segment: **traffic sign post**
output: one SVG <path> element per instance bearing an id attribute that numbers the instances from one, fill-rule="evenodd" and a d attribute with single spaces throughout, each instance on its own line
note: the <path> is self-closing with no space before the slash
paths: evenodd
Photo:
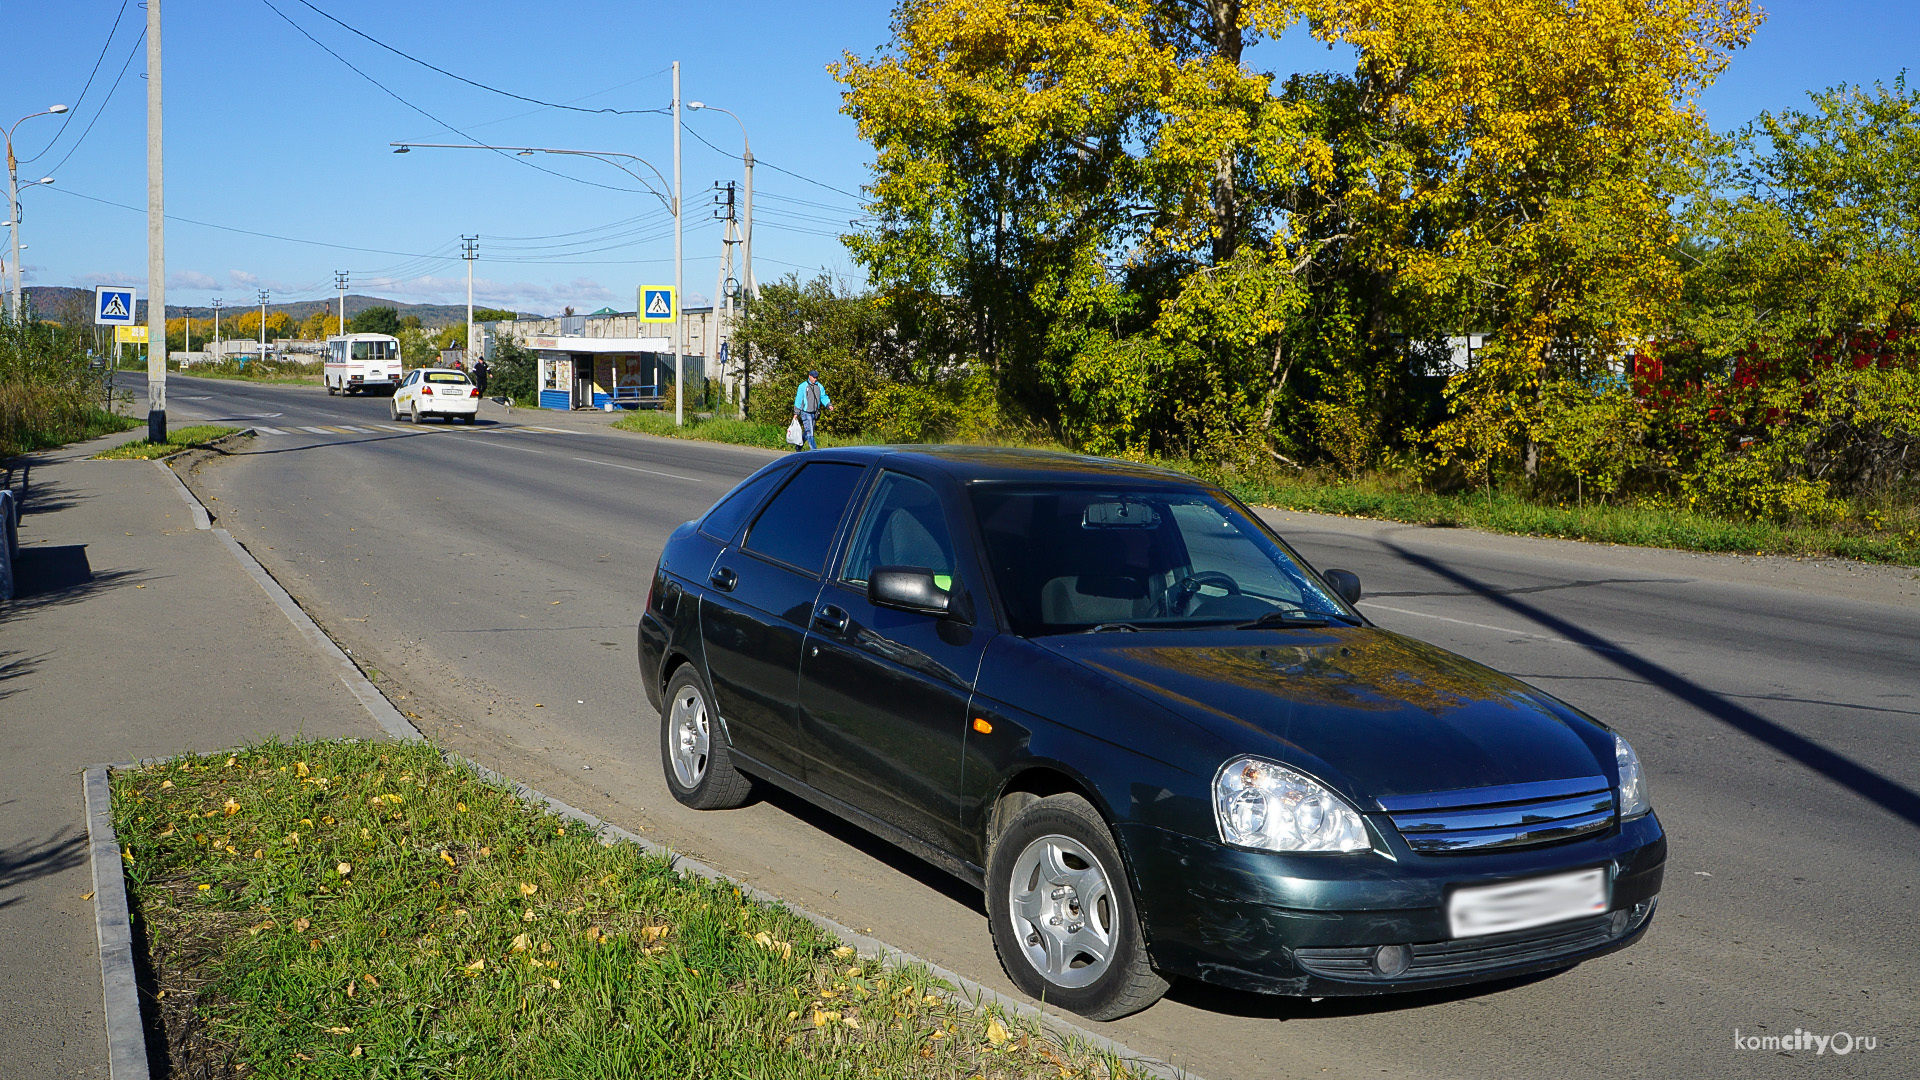
<path id="1" fill-rule="evenodd" d="M 136 291 L 133 287 L 96 286 L 95 324 L 119 327 L 130 327 L 134 325 L 137 302 Z"/>
<path id="2" fill-rule="evenodd" d="M 670 286 L 641 286 L 638 306 L 640 319 L 644 322 L 675 322 L 677 315 L 677 299 L 676 290 Z"/>

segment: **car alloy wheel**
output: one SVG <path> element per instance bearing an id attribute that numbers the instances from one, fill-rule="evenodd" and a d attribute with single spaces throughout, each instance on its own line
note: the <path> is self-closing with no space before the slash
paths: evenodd
<path id="1" fill-rule="evenodd" d="M 666 689 L 660 727 L 662 763 L 668 787 L 678 802 L 695 809 L 729 809 L 747 804 L 751 794 L 751 782 L 734 768 L 723 725 L 710 707 L 708 692 L 692 665 L 683 665 L 674 675 Z"/>
<path id="2" fill-rule="evenodd" d="M 1017 987 L 1030 996 L 1096 1020 L 1112 1020 L 1146 1008 L 1165 994 L 1169 984 L 1152 970 L 1122 857 L 1103 818 L 1085 798 L 1071 793 L 1040 798 L 1015 793 L 995 812 L 999 827 L 988 856 L 986 898 L 995 945 L 1004 969 Z"/>
<path id="3" fill-rule="evenodd" d="M 419 425 L 422 421 L 418 401 L 416 400 L 411 405 L 411 422 Z"/>

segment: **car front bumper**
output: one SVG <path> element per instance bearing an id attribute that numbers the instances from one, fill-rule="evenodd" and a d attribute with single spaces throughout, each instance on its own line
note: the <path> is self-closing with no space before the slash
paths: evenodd
<path id="1" fill-rule="evenodd" d="M 1295 855 L 1247 850 L 1135 823 L 1117 826 L 1133 869 L 1138 899 L 1156 968 L 1217 985 L 1270 994 L 1321 996 L 1376 994 L 1445 987 L 1561 969 L 1634 944 L 1649 926 L 1664 872 L 1666 841 L 1657 819 L 1651 813 L 1619 825 L 1604 836 L 1556 845 L 1468 856 L 1416 855 L 1393 835 L 1387 854 Z M 1603 867 L 1610 881 L 1609 913 L 1501 934 L 1453 939 L 1446 906 L 1453 889 Z M 1380 946 L 1407 945 L 1405 969 L 1389 976 L 1378 967 Z"/>

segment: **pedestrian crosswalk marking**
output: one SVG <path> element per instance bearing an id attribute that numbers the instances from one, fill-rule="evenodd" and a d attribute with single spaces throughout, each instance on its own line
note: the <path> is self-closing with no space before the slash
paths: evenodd
<path id="1" fill-rule="evenodd" d="M 335 433 L 326 428 L 306 426 L 302 426 L 300 430 L 315 434 L 331 434 Z"/>
<path id="2" fill-rule="evenodd" d="M 386 430 L 401 432 L 405 432 L 413 430 L 404 426 L 393 424 L 376 425 Z"/>
<path id="3" fill-rule="evenodd" d="M 346 434 L 351 433 L 349 429 L 337 427 L 332 427 L 322 426 L 319 430 L 329 433 L 338 434 Z"/>
<path id="4" fill-rule="evenodd" d="M 260 426 L 256 425 L 254 430 L 258 433 L 273 435 L 282 435 L 287 434 L 287 432 L 277 428 L 265 426 Z"/>
<path id="5" fill-rule="evenodd" d="M 372 429 L 357 427 L 346 425 L 342 425 L 346 431 L 358 433 L 363 433 L 370 434 L 375 433 Z"/>

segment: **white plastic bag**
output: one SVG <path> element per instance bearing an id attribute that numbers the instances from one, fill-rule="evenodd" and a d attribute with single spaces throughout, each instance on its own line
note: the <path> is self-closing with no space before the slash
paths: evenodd
<path id="1" fill-rule="evenodd" d="M 798 447 L 804 443 L 804 434 L 801 420 L 797 416 L 791 420 L 786 432 L 786 442 L 790 445 Z"/>

